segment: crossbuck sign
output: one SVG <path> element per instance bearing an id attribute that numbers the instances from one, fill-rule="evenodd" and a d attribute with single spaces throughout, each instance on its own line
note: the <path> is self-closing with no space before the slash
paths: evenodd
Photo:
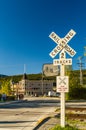
<path id="1" fill-rule="evenodd" d="M 49 36 L 56 44 L 58 44 L 50 53 L 49 55 L 53 58 L 60 52 L 60 54 L 59 59 L 54 59 L 53 61 L 53 65 L 57 65 L 55 66 L 61 65 L 60 70 L 60 76 L 57 76 L 57 81 L 56 79 L 57 85 L 57 92 L 61 92 L 61 126 L 64 127 L 65 127 L 65 92 L 68 92 L 69 90 L 69 77 L 67 76 L 65 76 L 65 65 L 72 65 L 72 59 L 68 58 L 70 59 L 66 59 L 66 53 L 65 55 L 66 51 L 72 58 L 76 53 L 75 50 L 70 47 L 67 43 L 73 38 L 76 33 L 75 31 L 71 29 L 68 33 L 64 38 L 60 38 L 56 33 L 52 32 Z"/>
<path id="2" fill-rule="evenodd" d="M 65 77 L 63 74 L 64 71 L 62 67 L 64 64 L 64 66 L 67 65 L 72 65 L 72 59 L 68 58 L 70 59 L 66 59 L 66 55 L 65 52 L 66 52 L 72 57 L 76 54 L 75 50 L 70 47 L 67 43 L 73 38 L 76 33 L 75 31 L 71 29 L 65 37 L 61 39 L 58 35 L 53 32 L 48 36 L 54 41 L 54 42 L 58 44 L 50 53 L 50 55 L 53 59 L 60 51 L 60 55 L 59 59 L 54 59 L 53 61 L 53 65 L 57 66 L 60 65 L 61 65 L 62 70 L 61 68 L 61 74 L 59 75 L 61 75 L 59 78 L 57 75 L 57 92 L 68 92 L 68 79 L 66 75 Z M 66 81 L 64 85 L 60 84 L 59 83 L 59 82 L 63 77 L 61 76 L 64 76 L 64 80 L 65 78 L 66 80 Z"/>
<path id="3" fill-rule="evenodd" d="M 64 38 L 60 38 L 55 32 L 53 32 L 48 36 L 57 44 L 58 44 L 50 53 L 49 55 L 53 58 L 64 48 L 67 53 L 72 57 L 76 54 L 75 50 L 70 47 L 67 43 L 71 40 L 76 33 L 76 32 L 71 29 L 68 33 Z"/>

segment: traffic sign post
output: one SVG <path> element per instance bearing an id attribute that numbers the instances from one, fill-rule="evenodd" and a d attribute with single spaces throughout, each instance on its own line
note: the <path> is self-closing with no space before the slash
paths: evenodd
<path id="1" fill-rule="evenodd" d="M 59 59 L 54 59 L 53 61 L 53 65 L 58 65 L 56 66 L 60 65 L 60 76 L 57 76 L 56 80 L 57 86 L 57 92 L 60 92 L 61 94 L 61 127 L 65 127 L 65 92 L 68 92 L 69 90 L 69 80 L 68 76 L 65 76 L 65 65 L 72 65 L 72 59 L 68 58 L 70 59 L 66 59 L 66 52 L 72 57 L 76 54 L 75 50 L 70 47 L 67 43 L 71 40 L 76 33 L 75 31 L 71 29 L 68 33 L 64 38 L 60 38 L 56 33 L 52 32 L 49 36 L 56 44 L 58 44 L 50 53 L 49 55 L 53 58 L 60 52 Z"/>
<path id="2" fill-rule="evenodd" d="M 60 93 L 61 93 L 61 118 L 60 116 L 61 120 L 61 127 L 65 127 L 65 91 L 64 93 L 63 88 Z M 65 75 L 65 65 L 64 64 L 60 64 L 60 77 L 63 79 L 62 77 L 66 76 Z M 60 54 L 60 60 L 65 59 L 66 59 L 66 56 L 64 48 Z M 57 91 L 58 89 L 59 85 L 58 87 L 57 85 Z M 61 56 L 64 54 L 64 57 Z M 57 83 L 58 86 L 58 81 L 56 81 Z M 57 77 L 58 79 L 58 76 Z"/>

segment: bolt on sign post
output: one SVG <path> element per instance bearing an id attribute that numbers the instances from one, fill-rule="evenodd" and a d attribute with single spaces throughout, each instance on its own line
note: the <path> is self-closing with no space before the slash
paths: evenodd
<path id="1" fill-rule="evenodd" d="M 67 43 L 73 38 L 76 33 L 75 31 L 71 29 L 68 33 L 64 38 L 60 38 L 55 32 L 53 32 L 48 36 L 57 44 L 58 44 L 50 53 L 49 55 L 53 58 L 59 53 L 60 53 L 59 55 L 59 59 L 54 59 L 53 61 L 53 65 L 57 66 L 60 65 L 60 76 L 57 76 L 56 78 L 57 88 L 57 92 L 60 92 L 61 94 L 61 127 L 65 127 L 65 92 L 69 92 L 69 77 L 67 76 L 65 76 L 65 65 L 72 65 L 72 59 L 70 59 L 72 58 L 66 59 L 66 52 L 72 57 L 76 54 L 75 50 L 70 47 Z"/>

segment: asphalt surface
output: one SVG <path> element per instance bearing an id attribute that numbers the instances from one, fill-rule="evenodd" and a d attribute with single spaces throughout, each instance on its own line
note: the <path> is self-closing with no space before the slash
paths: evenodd
<path id="1" fill-rule="evenodd" d="M 0 130 L 47 130 L 52 127 L 56 124 L 60 124 L 60 119 L 57 120 L 56 116 L 59 114 L 55 112 L 56 108 L 60 106 L 60 101 L 56 98 L 29 98 L 29 99 L 22 101 L 16 101 L 12 102 L 0 103 Z M 68 107 L 79 107 L 86 108 L 86 102 L 84 101 L 74 101 L 76 102 L 70 101 L 72 102 L 67 102 L 66 105 Z"/>
<path id="2" fill-rule="evenodd" d="M 7 129 L 12 130 L 32 130 L 37 126 L 46 118 L 55 111 L 56 107 L 55 109 L 56 100 L 53 104 L 53 100 L 51 99 L 46 99 L 46 100 L 42 98 L 41 100 L 40 98 L 34 99 L 36 98 L 32 99 L 34 98 L 28 100 L 22 101 L 18 101 L 12 102 L 0 103 L 0 130 L 9 130 Z"/>

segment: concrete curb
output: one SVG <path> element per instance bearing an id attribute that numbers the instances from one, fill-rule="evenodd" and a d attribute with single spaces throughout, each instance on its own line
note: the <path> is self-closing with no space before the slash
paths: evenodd
<path id="1" fill-rule="evenodd" d="M 38 128 L 40 128 L 42 124 L 43 124 L 49 120 L 50 118 L 59 116 L 59 113 L 53 113 L 55 114 L 48 115 L 38 120 L 37 124 L 34 128 L 33 130 L 38 130 Z"/>
<path id="2" fill-rule="evenodd" d="M 50 116 L 46 117 L 45 117 L 41 119 L 37 122 L 37 124 L 33 130 L 38 130 L 38 129 L 40 126 L 51 118 Z"/>
<path id="3" fill-rule="evenodd" d="M 23 102 L 28 100 L 16 100 L 14 101 L 2 102 L 0 104 L 1 105 L 9 104 L 14 103 L 18 103 Z"/>

